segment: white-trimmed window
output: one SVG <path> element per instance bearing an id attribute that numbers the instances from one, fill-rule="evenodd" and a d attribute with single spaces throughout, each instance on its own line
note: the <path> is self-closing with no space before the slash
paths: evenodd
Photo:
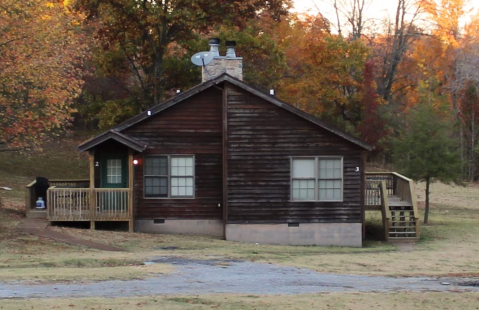
<path id="1" fill-rule="evenodd" d="M 122 181 L 122 166 L 121 159 L 108 159 L 107 162 L 107 183 L 112 184 L 120 184 Z"/>
<path id="2" fill-rule="evenodd" d="M 343 197 L 343 168 L 342 157 L 307 157 L 303 158 L 300 157 L 291 159 L 291 201 L 342 201 Z"/>
<path id="3" fill-rule="evenodd" d="M 150 198 L 190 198 L 194 197 L 194 156 L 188 155 L 166 155 L 162 156 L 149 156 L 145 157 L 144 170 L 144 196 Z"/>

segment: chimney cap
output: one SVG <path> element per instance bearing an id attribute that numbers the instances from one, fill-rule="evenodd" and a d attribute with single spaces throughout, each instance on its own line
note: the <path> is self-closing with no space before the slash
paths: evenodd
<path id="1" fill-rule="evenodd" d="M 226 46 L 229 47 L 235 47 L 236 45 L 236 41 L 232 40 L 228 40 L 227 42 L 226 40 Z"/>
<path id="2" fill-rule="evenodd" d="M 210 45 L 215 44 L 219 45 L 221 40 L 218 38 L 210 38 L 208 42 L 209 44 Z"/>

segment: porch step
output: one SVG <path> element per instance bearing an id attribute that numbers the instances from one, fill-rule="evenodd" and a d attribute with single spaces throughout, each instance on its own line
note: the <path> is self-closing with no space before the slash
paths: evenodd
<path id="1" fill-rule="evenodd" d="M 416 242 L 417 240 L 416 238 L 412 238 L 398 237 L 389 237 L 389 242 L 393 243 L 398 242 Z"/>
<path id="2" fill-rule="evenodd" d="M 36 219 L 46 219 L 47 217 L 47 211 L 45 210 L 41 210 L 31 209 L 33 210 L 29 210 L 26 212 L 26 216 L 27 218 Z"/>
<path id="3" fill-rule="evenodd" d="M 389 196 L 389 207 L 391 214 L 391 221 L 390 219 L 391 226 L 389 226 L 388 237 L 389 241 L 394 242 L 417 241 L 416 226 L 417 225 L 414 212 L 414 208 L 409 202 L 401 200 L 399 197 L 393 196 Z"/>

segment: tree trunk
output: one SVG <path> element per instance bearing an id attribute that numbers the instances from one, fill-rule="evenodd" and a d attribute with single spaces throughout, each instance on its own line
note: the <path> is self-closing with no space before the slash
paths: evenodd
<path id="1" fill-rule="evenodd" d="M 424 224 L 426 224 L 428 223 L 429 211 L 429 196 L 430 190 L 429 192 L 430 184 L 430 178 L 426 178 L 426 182 L 425 197 L 425 209 L 424 220 Z"/>

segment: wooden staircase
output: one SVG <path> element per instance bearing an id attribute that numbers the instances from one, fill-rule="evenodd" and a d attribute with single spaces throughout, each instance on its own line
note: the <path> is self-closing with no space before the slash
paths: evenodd
<path id="1" fill-rule="evenodd" d="M 383 222 L 385 240 L 391 242 L 411 242 L 418 241 L 420 237 L 420 224 L 414 185 L 413 181 L 397 173 L 392 172 L 388 173 L 366 173 L 367 179 L 366 183 L 367 187 L 366 194 L 366 210 L 381 210 Z"/>

